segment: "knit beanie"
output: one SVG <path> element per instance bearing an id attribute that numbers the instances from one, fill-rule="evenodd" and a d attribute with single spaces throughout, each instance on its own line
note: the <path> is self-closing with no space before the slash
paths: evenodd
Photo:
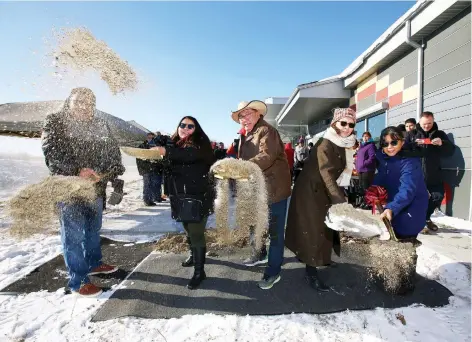
<path id="1" fill-rule="evenodd" d="M 345 118 L 351 118 L 355 123 L 356 121 L 356 113 L 353 109 L 349 108 L 335 108 L 334 111 L 334 115 L 331 124 L 333 124 Z"/>

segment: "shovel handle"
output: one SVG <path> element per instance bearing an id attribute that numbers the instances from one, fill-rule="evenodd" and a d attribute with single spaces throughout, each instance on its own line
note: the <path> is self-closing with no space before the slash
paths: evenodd
<path id="1" fill-rule="evenodd" d="M 392 239 L 397 242 L 399 241 L 397 237 L 396 236 L 390 221 L 386 218 L 384 217 L 382 220 L 388 231 L 390 235 L 391 239 Z M 376 206 L 377 210 L 381 213 L 383 213 L 384 209 L 383 208 L 379 202 L 376 202 Z"/>

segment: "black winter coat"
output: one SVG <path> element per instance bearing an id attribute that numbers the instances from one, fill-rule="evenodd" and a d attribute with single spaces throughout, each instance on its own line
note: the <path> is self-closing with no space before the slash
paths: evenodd
<path id="1" fill-rule="evenodd" d="M 413 151 L 419 152 L 421 156 L 422 167 L 426 185 L 429 186 L 440 185 L 443 181 L 441 165 L 441 158 L 445 157 L 449 157 L 453 155 L 455 149 L 455 145 L 448 138 L 444 131 L 439 130 L 437 124 L 434 122 L 432 129 L 426 133 L 418 123 L 415 130 L 407 133 L 406 141 L 407 147 Z M 428 145 L 418 145 L 415 141 L 418 139 L 424 139 L 426 138 L 432 139 L 439 138 L 442 140 L 442 146 Z"/>
<path id="2" fill-rule="evenodd" d="M 106 186 L 107 182 L 126 172 L 122 162 L 121 153 L 117 142 L 113 137 L 111 132 L 106 122 L 97 117 L 93 117 L 89 122 L 81 122 L 72 119 L 62 111 L 47 116 L 43 127 L 42 136 L 42 148 L 45 158 L 46 164 L 50 171 L 51 175 L 78 176 L 81 169 L 86 168 L 90 168 L 99 174 L 106 175 L 101 181 L 96 184 L 97 191 L 97 195 L 101 197 L 105 196 Z"/>
<path id="3" fill-rule="evenodd" d="M 163 167 L 163 166 L 162 162 L 153 161 L 138 159 L 136 159 L 136 163 L 137 165 L 138 171 L 141 176 L 145 174 L 161 174 Z M 144 141 L 143 144 L 139 145 L 139 148 L 148 149 L 152 146 L 150 144 L 148 141 Z M 152 145 L 155 146 L 157 145 Z"/>
<path id="4" fill-rule="evenodd" d="M 178 195 L 186 194 L 203 202 L 202 216 L 209 216 L 213 211 L 213 204 L 215 197 L 215 192 L 212 180 L 209 173 L 211 165 L 215 162 L 215 158 L 211 148 L 207 151 L 198 148 L 190 147 L 181 148 L 167 146 L 165 159 L 170 163 L 168 169 L 170 177 L 165 177 L 169 191 L 171 202 L 172 217 L 176 219 L 179 215 L 177 207 L 173 199 Z"/>

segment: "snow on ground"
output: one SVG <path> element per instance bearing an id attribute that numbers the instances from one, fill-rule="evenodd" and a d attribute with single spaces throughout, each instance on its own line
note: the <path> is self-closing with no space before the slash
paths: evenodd
<path id="1" fill-rule="evenodd" d="M 469 221 L 464 220 L 459 218 L 447 216 L 442 213 L 443 212 L 437 211 L 431 216 L 431 217 L 434 222 L 439 225 L 460 230 L 464 230 L 463 231 L 466 235 L 470 235 L 471 232 L 472 234 L 472 226 Z"/>
<path id="2" fill-rule="evenodd" d="M 273 316 L 225 316 L 210 314 L 185 316 L 179 319 L 155 320 L 132 318 L 123 318 L 91 324 L 91 318 L 98 308 L 113 294 L 111 290 L 93 299 L 64 294 L 62 289 L 52 294 L 44 291 L 22 295 L 0 294 L 0 341 L 187 341 L 365 341 L 471 341 L 470 270 L 461 263 L 441 254 L 425 244 L 418 249 L 418 273 L 438 281 L 455 293 L 448 306 L 434 309 L 418 306 L 390 310 L 348 311 L 334 314 L 320 315 L 297 314 Z M 132 160 L 126 160 L 127 172 L 124 176 L 126 196 L 120 205 L 108 208 L 104 217 L 104 234 L 115 238 L 124 237 L 133 243 L 148 236 L 154 238 L 165 230 L 174 231 L 182 229 L 171 220 L 168 203 L 151 208 L 141 208 L 142 202 L 141 198 L 142 184 Z M 59 236 L 38 236 L 20 243 L 13 240 L 3 232 L 0 237 L 0 288 L 10 284 L 60 253 Z M 19 187 L 41 179 L 42 173 L 47 174 L 41 154 L 35 156 L 38 142 L 24 140 L 19 143 L 9 140 L 8 148 L 15 145 L 17 149 L 7 156 L 4 137 L 0 137 L 0 175 L 17 176 L 16 184 L 1 194 L 0 200 L 5 199 L 16 191 Z M 437 218 L 458 229 L 472 230 L 470 222 L 449 218 Z M 404 316 L 406 325 L 396 318 L 398 313 Z M 149 230 L 157 225 L 156 219 L 161 227 L 158 232 Z M 8 173 L 2 172 L 11 169 L 12 164 L 16 171 Z M 27 152 L 21 156 L 21 148 L 27 148 Z M 11 160 L 19 160 L 18 164 L 12 163 Z M 0 229 L 6 225 L 3 219 Z"/>
<path id="3" fill-rule="evenodd" d="M 108 292 L 95 299 L 83 298 L 72 295 L 65 296 L 61 290 L 54 293 L 40 292 L 17 296 L 0 296 L 0 340 L 5 341 L 186 341 L 373 341 L 470 341 L 470 273 L 460 264 L 448 265 L 448 260 L 437 255 L 432 251 L 424 250 L 422 246 L 419 253 L 418 272 L 424 275 L 429 275 L 446 285 L 454 285 L 450 289 L 459 295 L 451 297 L 449 306 L 434 309 L 418 306 L 390 310 L 380 309 L 365 311 L 348 311 L 334 314 L 320 315 L 294 314 L 273 316 L 195 315 L 185 316 L 179 319 L 163 319 L 153 320 L 133 318 L 123 318 L 97 323 L 89 322 L 92 316 L 112 293 Z M 404 316 L 406 325 L 396 318 L 399 313 Z M 460 296 L 468 293 L 469 298 Z"/>

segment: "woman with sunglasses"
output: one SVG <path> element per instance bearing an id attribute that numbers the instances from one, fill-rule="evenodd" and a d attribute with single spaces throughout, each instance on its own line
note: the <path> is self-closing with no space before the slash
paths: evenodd
<path id="1" fill-rule="evenodd" d="M 420 158 L 413 152 L 403 149 L 404 145 L 404 137 L 402 131 L 397 127 L 386 127 L 381 133 L 380 140 L 380 149 L 376 155 L 378 162 L 377 173 L 374 179 L 373 185 L 384 187 L 387 191 L 388 195 L 387 203 L 381 216 L 387 218 L 391 223 L 397 238 L 402 239 L 416 238 L 426 223 L 426 215 L 429 196 L 424 180 Z"/>
<path id="2" fill-rule="evenodd" d="M 332 248 L 339 256 L 340 248 L 339 234 L 326 226 L 325 219 L 331 205 L 347 202 L 343 188 L 349 187 L 354 164 L 353 157 L 354 151 L 353 147 L 356 143 L 356 137 L 354 133 L 356 118 L 356 112 L 349 108 L 335 108 L 333 119 L 323 138 L 314 145 L 311 155 L 306 162 L 294 186 L 290 203 L 286 231 L 285 244 L 306 267 L 305 279 L 314 290 L 326 292 L 330 289 L 318 278 L 317 267 L 331 264 Z"/>
<path id="3" fill-rule="evenodd" d="M 159 151 L 169 165 L 170 176 L 167 181 L 170 194 L 172 218 L 182 223 L 187 235 L 187 241 L 190 246 L 190 256 L 181 264 L 185 267 L 194 266 L 194 274 L 187 286 L 190 290 L 197 288 L 206 277 L 204 269 L 206 251 L 205 230 L 208 216 L 213 209 L 214 191 L 209 176 L 209 170 L 215 159 L 209 139 L 196 119 L 190 116 L 186 116 L 180 120 L 176 131 L 171 138 L 173 144 L 169 146 L 151 148 Z"/>

